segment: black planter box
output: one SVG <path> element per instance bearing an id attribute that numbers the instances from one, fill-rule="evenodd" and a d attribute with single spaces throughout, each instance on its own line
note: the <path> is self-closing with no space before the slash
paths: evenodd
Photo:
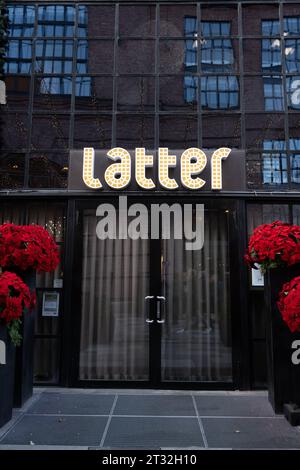
<path id="1" fill-rule="evenodd" d="M 0 340 L 5 343 L 5 354 L 6 364 L 0 364 L 0 428 L 10 420 L 12 416 L 13 400 L 14 383 L 15 367 L 15 348 L 12 344 L 6 328 L 1 322 L 0 325 Z"/>
<path id="2" fill-rule="evenodd" d="M 26 401 L 32 396 L 33 390 L 33 370 L 34 346 L 35 309 L 30 312 L 24 312 L 22 319 L 21 334 L 23 339 L 21 345 L 16 348 L 15 386 L 14 387 L 14 406 L 18 408 L 23 406 Z M 19 275 L 28 286 L 31 291 L 35 290 L 36 282 L 36 275 L 34 271 L 13 271 L 18 275 Z"/>
<path id="3" fill-rule="evenodd" d="M 265 285 L 266 325 L 267 351 L 268 377 L 268 390 L 269 400 L 276 414 L 277 413 L 282 413 L 285 407 L 285 415 L 293 425 L 296 420 L 292 416 L 292 410 L 297 410 L 300 405 L 300 364 L 296 365 L 292 363 L 292 355 L 294 351 L 292 345 L 295 340 L 300 340 L 300 333 L 291 333 L 287 325 L 283 320 L 276 304 L 283 284 L 300 275 L 300 265 L 299 264 L 286 268 L 271 269 L 265 276 Z M 292 405 L 286 407 L 285 405 Z"/>

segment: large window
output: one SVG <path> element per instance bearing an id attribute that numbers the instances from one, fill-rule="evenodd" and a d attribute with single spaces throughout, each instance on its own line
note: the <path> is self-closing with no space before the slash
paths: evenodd
<path id="1" fill-rule="evenodd" d="M 201 75 L 199 80 L 198 74 L 194 76 L 186 75 L 184 79 L 184 97 L 186 102 L 190 103 L 197 102 L 198 98 L 198 81 L 200 86 L 200 95 L 202 108 L 216 110 L 237 108 L 239 104 L 239 89 L 237 77 L 228 75 L 215 75 L 215 74 L 234 71 L 235 60 L 232 40 L 230 38 L 230 22 L 218 21 L 203 21 L 199 30 L 197 22 L 197 18 L 187 17 L 185 20 L 185 33 L 188 38 L 186 41 L 185 64 L 185 70 L 190 73 L 197 72 Z M 200 63 L 197 65 L 197 54 L 200 54 Z"/>
<path id="2" fill-rule="evenodd" d="M 299 158 L 300 120 L 300 13 L 300 2 L 271 1 L 261 2 L 157 2 L 81 2 L 9 3 L 10 31 L 6 65 L 7 103 L 1 110 L 5 115 L 2 127 L 2 154 L 0 172 L 0 188 L 65 188 L 67 183 L 69 150 L 73 148 L 81 149 L 90 145 L 102 149 L 118 146 L 129 148 L 140 146 L 150 149 L 165 146 L 174 149 L 196 146 L 202 148 L 226 147 L 244 149 L 247 153 L 247 180 L 249 189 L 280 190 L 298 189 L 300 182 Z M 279 146 L 269 142 L 282 142 Z"/>

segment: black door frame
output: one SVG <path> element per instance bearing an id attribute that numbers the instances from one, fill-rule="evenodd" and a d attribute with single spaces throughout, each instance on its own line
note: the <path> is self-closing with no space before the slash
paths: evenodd
<path id="1" fill-rule="evenodd" d="M 69 201 L 68 214 L 68 229 L 67 233 L 69 262 L 65 274 L 65 284 L 67 292 L 67 298 L 70 299 L 68 313 L 65 317 L 65 328 L 71 328 L 68 341 L 65 349 L 68 353 L 63 365 L 67 385 L 74 387 L 95 388 L 139 388 L 221 390 L 244 389 L 249 388 L 249 354 L 247 344 L 249 339 L 245 306 L 242 302 L 244 292 L 247 285 L 243 275 L 242 262 L 246 235 L 245 230 L 245 206 L 243 202 L 225 198 L 202 198 L 183 194 L 177 195 L 176 202 L 202 203 L 213 204 L 216 208 L 224 204 L 229 208 L 229 251 L 230 273 L 230 288 L 232 335 L 232 364 L 233 382 L 160 382 L 160 369 L 156 365 L 161 363 L 161 327 L 155 322 L 149 325 L 149 362 L 149 372 L 151 380 L 143 382 L 137 381 L 128 381 L 124 382 L 95 380 L 83 381 L 78 379 L 81 312 L 81 288 L 82 232 L 82 209 L 95 207 L 104 201 L 114 204 L 121 193 L 110 195 L 102 195 L 96 198 L 73 199 Z M 158 272 L 160 261 L 160 240 L 150 240 L 150 273 Z M 141 202 L 149 205 L 154 199 L 158 202 L 164 202 L 175 203 L 175 198 L 159 193 L 159 201 L 157 197 L 145 197 L 127 194 L 130 203 Z M 151 295 L 159 295 L 161 287 L 161 279 L 151 275 Z M 238 236 L 244 233 L 245 237 Z"/>

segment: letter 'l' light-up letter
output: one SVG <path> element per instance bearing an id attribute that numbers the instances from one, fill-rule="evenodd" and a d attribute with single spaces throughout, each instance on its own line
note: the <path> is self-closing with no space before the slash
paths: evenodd
<path id="1" fill-rule="evenodd" d="M 100 188 L 103 186 L 98 178 L 94 179 L 94 148 L 84 148 L 83 165 L 83 180 L 86 185 L 90 188 L 95 189 Z"/>
<path id="2" fill-rule="evenodd" d="M 168 152 L 168 148 L 159 148 L 159 181 L 162 186 L 167 189 L 174 189 L 178 188 L 178 185 L 175 179 L 171 178 L 169 178 L 169 167 L 176 167 L 176 163 L 177 159 L 175 155 L 169 155 Z"/>
<path id="3" fill-rule="evenodd" d="M 218 190 L 222 189 L 222 159 L 226 159 L 232 150 L 228 148 L 220 148 L 215 151 L 214 152 L 211 158 L 211 188 L 214 190 Z"/>
<path id="4" fill-rule="evenodd" d="M 189 189 L 199 189 L 206 184 L 204 180 L 198 177 L 192 179 L 192 175 L 196 175 L 203 171 L 205 167 L 207 162 L 207 158 L 205 154 L 201 149 L 195 148 L 189 148 L 182 153 L 181 158 L 181 181 L 184 186 Z M 195 162 L 191 162 L 194 158 Z"/>
<path id="5" fill-rule="evenodd" d="M 136 181 L 139 186 L 144 189 L 151 189 L 155 188 L 155 184 L 151 178 L 146 178 L 146 167 L 153 167 L 153 155 L 145 155 L 145 148 L 136 148 L 135 153 L 135 175 Z"/>
<path id="6" fill-rule="evenodd" d="M 108 167 L 105 172 L 105 180 L 108 185 L 109 186 L 114 189 L 122 189 L 126 187 L 130 183 L 131 177 L 131 158 L 129 152 L 122 148 L 117 147 L 112 149 L 107 152 L 108 157 L 115 161 L 119 159 L 121 161 L 113 164 Z"/>

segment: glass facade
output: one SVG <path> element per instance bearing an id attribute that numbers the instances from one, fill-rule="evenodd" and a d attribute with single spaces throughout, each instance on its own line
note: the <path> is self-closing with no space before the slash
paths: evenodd
<path id="1" fill-rule="evenodd" d="M 10 26 L 5 68 L 7 104 L 1 106 L 0 190 L 5 199 L 0 211 L 1 220 L 19 223 L 40 223 L 50 229 L 49 223 L 55 223 L 57 241 L 63 252 L 65 223 L 75 224 L 73 219 L 64 221 L 71 204 L 68 193 L 62 190 L 63 205 L 51 200 L 54 190 L 67 188 L 70 150 L 88 146 L 97 149 L 145 147 L 149 150 L 164 146 L 173 149 L 227 147 L 246 150 L 247 202 L 237 195 L 246 212 L 248 235 L 258 224 L 279 219 L 299 224 L 299 208 L 294 197 L 300 188 L 300 2 L 288 3 L 280 0 L 255 3 L 246 1 L 226 2 L 127 2 L 71 2 L 63 5 L 58 2 L 8 2 Z M 228 266 L 226 249 L 232 242 L 225 232 L 215 244 L 223 253 L 215 257 L 223 266 L 215 269 L 219 277 L 213 275 L 211 253 L 204 260 L 202 289 L 209 294 L 199 299 L 199 269 L 187 264 L 186 271 L 181 267 L 165 276 L 168 293 L 177 284 L 182 299 L 193 286 L 194 298 L 189 314 L 182 315 L 179 302 L 167 312 L 172 321 L 163 343 L 165 380 L 185 380 L 186 361 L 181 371 L 182 358 L 188 356 L 190 376 L 198 380 L 229 380 L 235 374 L 231 372 L 230 302 L 220 296 L 217 303 L 215 292 L 235 275 Z M 63 347 L 63 320 L 38 318 L 36 326 L 35 381 L 59 383 L 61 371 L 61 351 Z M 95 335 L 96 328 L 109 363 L 110 352 L 107 343 L 113 332 L 127 351 L 127 340 L 117 328 L 118 322 L 111 325 L 101 316 L 102 326 L 97 318 L 98 306 L 87 315 L 83 310 L 82 317 L 88 326 L 89 336 L 80 338 L 84 354 L 78 359 L 80 380 L 114 378 L 116 371 L 96 371 L 94 364 L 100 342 Z M 248 299 L 249 335 L 252 386 L 264 387 L 266 379 L 266 355 L 263 292 L 248 287 L 240 286 Z M 221 357 L 224 362 L 219 368 L 203 363 L 201 373 L 193 371 L 200 346 L 215 348 L 216 365 Z M 47 202 L 8 200 L 8 190 L 42 190 Z M 43 291 L 53 288 L 54 277 L 38 278 L 38 306 L 40 314 Z M 98 260 L 99 277 L 110 285 L 102 253 Z M 211 314 L 202 324 L 194 315 L 194 304 Z M 55 276 L 62 281 L 64 268 L 75 255 L 68 252 Z M 139 348 L 145 351 L 132 359 L 148 363 L 148 351 L 143 340 Z M 117 304 L 123 293 L 109 306 L 117 319 L 123 306 Z M 83 270 L 81 281 L 88 286 L 96 280 Z M 210 331 L 220 324 L 215 343 L 209 346 Z M 122 379 L 137 378 L 125 363 Z M 94 291 L 86 288 L 84 301 L 88 304 L 94 300 Z M 128 295 L 126 307 L 129 312 L 136 299 Z M 129 278 L 127 264 L 123 259 L 124 277 L 122 284 Z M 127 329 L 135 334 L 132 318 L 128 315 Z M 178 354 L 176 368 L 168 358 Z M 131 260 L 139 260 L 138 252 L 127 257 Z M 272 196 L 277 198 L 273 204 L 264 199 Z M 124 358 L 121 354 L 115 358 L 116 365 Z M 142 363 L 137 381 L 145 372 Z M 169 258 L 165 245 L 162 257 Z M 239 235 L 246 240 L 246 228 Z M 186 351 L 185 344 L 197 345 Z M 280 198 L 289 190 L 289 199 Z M 178 262 L 180 249 L 173 258 Z M 206 240 L 214 238 L 211 230 Z M 128 357 L 133 354 L 128 343 Z M 106 300 L 99 296 L 98 305 Z M 203 355 L 209 362 L 211 354 Z M 37 191 L 31 197 L 41 197 Z"/>
<path id="2" fill-rule="evenodd" d="M 300 62 L 299 55 L 300 33 L 300 18 L 298 4 L 286 4 L 282 2 L 253 5 L 247 2 L 232 4 L 185 3 L 181 4 L 103 4 L 99 3 L 58 5 L 60 4 L 9 4 L 10 33 L 7 51 L 6 76 L 8 97 L 2 134 L 2 153 L 0 175 L 0 188 L 5 189 L 39 188 L 44 189 L 65 188 L 67 184 L 69 149 L 91 145 L 98 148 L 145 146 L 150 149 L 165 145 L 172 149 L 192 147 L 208 148 L 223 146 L 246 149 L 248 189 L 282 190 L 297 189 L 299 184 L 299 160 Z M 218 129 L 217 138 L 212 130 L 216 125 Z"/>

